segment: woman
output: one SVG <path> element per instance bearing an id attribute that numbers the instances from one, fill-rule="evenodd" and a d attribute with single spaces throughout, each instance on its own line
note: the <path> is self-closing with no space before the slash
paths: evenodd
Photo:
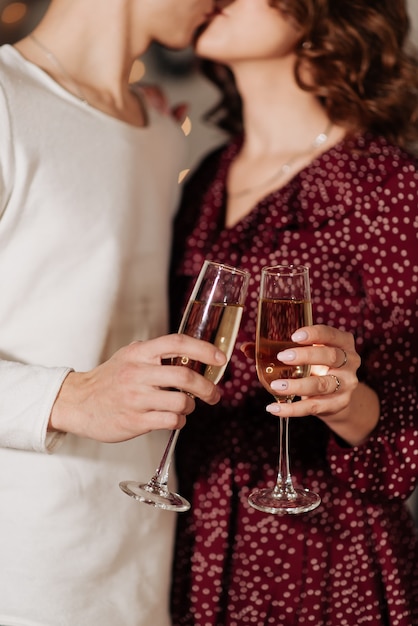
<path id="1" fill-rule="evenodd" d="M 275 0 L 236 0 L 226 3 L 196 41 L 197 54 L 208 60 L 205 68 L 221 90 L 221 102 L 211 114 L 232 137 L 227 145 L 209 154 L 188 184 L 176 223 L 172 290 L 174 306 L 178 314 L 204 257 L 250 269 L 253 279 L 235 351 L 222 384 L 222 403 L 210 413 L 202 406 L 180 437 L 176 456 L 182 495 L 192 499 L 192 511 L 179 518 L 173 593 L 174 624 L 230 626 L 253 624 L 336 626 L 410 626 L 418 621 L 418 540 L 405 501 L 416 485 L 418 450 L 417 374 L 417 161 L 409 150 L 417 139 L 417 62 L 404 48 L 409 25 L 404 2 L 357 0 Z M 293 335 L 300 346 L 280 358 L 294 364 L 310 363 L 315 375 L 276 386 L 278 395 L 295 394 L 303 399 L 290 405 L 274 403 L 258 382 L 253 361 L 245 358 L 239 346 L 254 341 L 260 268 L 281 263 L 304 264 L 310 266 L 315 325 Z M 246 498 L 254 487 L 274 484 L 277 454 L 277 419 L 277 415 L 291 417 L 291 460 L 296 481 L 320 494 L 323 503 L 309 514 L 278 516 L 251 509 Z"/>

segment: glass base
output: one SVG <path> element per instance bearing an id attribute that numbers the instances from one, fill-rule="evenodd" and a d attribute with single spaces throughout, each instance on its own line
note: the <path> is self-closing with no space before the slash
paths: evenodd
<path id="1" fill-rule="evenodd" d="M 169 510 L 173 511 L 182 512 L 189 510 L 191 505 L 187 500 L 178 494 L 168 491 L 166 487 L 150 484 L 142 484 L 132 481 L 125 481 L 118 484 L 123 492 L 140 502 L 165 510 Z"/>
<path id="2" fill-rule="evenodd" d="M 254 508 L 262 512 L 266 512 L 276 514 L 301 514 L 312 510 L 319 506 L 321 499 L 317 494 L 306 489 L 292 489 L 292 492 L 286 491 L 281 492 L 277 488 L 271 489 L 256 489 L 249 495 L 248 500 L 249 504 Z"/>

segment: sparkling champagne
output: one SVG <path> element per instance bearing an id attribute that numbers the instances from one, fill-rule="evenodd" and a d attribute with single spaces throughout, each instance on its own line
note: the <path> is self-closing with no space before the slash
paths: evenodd
<path id="1" fill-rule="evenodd" d="M 281 362 L 277 357 L 277 353 L 286 349 L 294 347 L 298 345 L 291 341 L 290 337 L 299 327 L 312 325 L 312 310 L 310 301 L 302 300 L 268 299 L 260 299 L 258 314 L 258 327 L 256 347 L 256 361 L 257 373 L 260 381 L 269 393 L 279 400 L 275 395 L 270 385 L 273 380 L 288 378 L 301 378 L 309 375 L 309 365 L 293 365 Z M 282 395 L 280 401 L 287 400 Z"/>
<path id="2" fill-rule="evenodd" d="M 243 306 L 236 304 L 214 303 L 207 303 L 199 301 L 191 301 L 188 306 L 178 332 L 189 335 L 213 344 L 226 354 L 228 362 L 233 350 L 243 311 Z M 206 365 L 185 357 L 179 357 L 173 360 L 173 364 L 186 366 L 198 372 L 215 384 L 221 379 L 227 364 L 220 366 Z"/>

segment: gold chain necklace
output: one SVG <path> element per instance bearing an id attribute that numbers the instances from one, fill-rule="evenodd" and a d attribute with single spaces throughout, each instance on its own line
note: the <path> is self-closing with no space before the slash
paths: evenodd
<path id="1" fill-rule="evenodd" d="M 62 75 L 73 87 L 76 95 L 78 99 L 82 101 L 84 104 L 89 105 L 89 103 L 83 92 L 75 81 L 51 50 L 50 50 L 31 33 L 28 36 L 44 54 L 50 62 L 52 62 Z"/>
<path id="2" fill-rule="evenodd" d="M 262 183 L 248 188 L 233 192 L 228 192 L 229 197 L 241 197 L 250 193 L 264 188 L 274 181 L 278 180 L 290 171 L 293 164 L 302 156 L 316 150 L 323 145 L 327 141 L 333 126 L 332 122 L 328 122 L 327 127 L 318 135 L 310 145 L 308 149 L 295 155 L 294 157 L 285 163 L 270 177 Z"/>

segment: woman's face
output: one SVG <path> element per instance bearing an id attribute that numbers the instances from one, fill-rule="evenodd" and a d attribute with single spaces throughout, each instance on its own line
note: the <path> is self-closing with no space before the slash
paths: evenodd
<path id="1" fill-rule="evenodd" d="M 300 31 L 289 19 L 284 17 L 277 8 L 270 7 L 267 0 L 217 0 L 214 5 L 220 10 L 199 37 L 196 43 L 196 51 L 199 56 L 223 63 L 227 65 L 245 61 L 276 59 L 293 54 L 301 35 Z"/>

